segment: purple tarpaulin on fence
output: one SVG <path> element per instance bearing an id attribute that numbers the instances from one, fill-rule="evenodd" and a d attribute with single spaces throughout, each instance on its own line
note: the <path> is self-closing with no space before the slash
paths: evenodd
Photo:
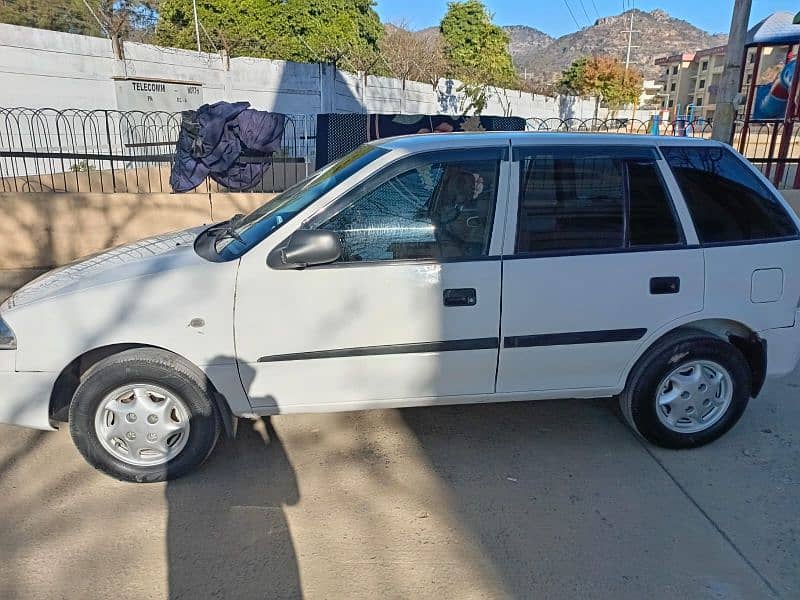
<path id="1" fill-rule="evenodd" d="M 210 177 L 221 185 L 232 191 L 244 191 L 250 189 L 260 181 L 264 171 L 271 163 L 270 156 L 279 149 L 285 125 L 285 115 L 250 109 L 247 102 L 230 103 L 219 102 L 204 105 L 195 111 L 183 111 L 181 128 L 169 183 L 175 192 L 186 192 L 195 189 L 206 177 Z"/>

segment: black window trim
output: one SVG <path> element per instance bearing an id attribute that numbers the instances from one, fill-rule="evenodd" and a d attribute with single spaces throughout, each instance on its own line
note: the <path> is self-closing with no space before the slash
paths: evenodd
<path id="1" fill-rule="evenodd" d="M 761 238 L 746 240 L 740 240 L 725 242 L 714 242 L 700 243 L 698 247 L 705 248 L 711 248 L 732 246 L 761 245 L 769 243 L 778 243 L 794 241 L 800 239 L 800 234 L 796 234 L 792 236 L 786 236 L 765 238 Z"/>
<path id="2" fill-rule="evenodd" d="M 660 162 L 665 160 L 657 145 L 627 146 L 602 146 L 590 144 L 586 145 L 562 146 L 545 145 L 514 147 L 512 157 L 519 170 L 517 199 L 510 198 L 509 210 L 514 210 L 515 205 L 517 218 L 514 234 L 513 254 L 501 256 L 505 260 L 610 254 L 697 249 L 700 245 L 688 244 L 683 222 L 676 208 L 676 200 L 663 174 Z M 522 187 L 522 160 L 536 153 L 556 149 L 565 149 L 565 153 L 579 149 L 596 148 L 599 155 L 615 158 L 611 153 L 623 149 L 627 151 L 618 159 L 622 161 L 623 173 L 623 246 L 618 248 L 570 249 L 546 250 L 520 252 L 517 250 L 519 238 L 519 221 Z M 676 225 L 679 238 L 678 242 L 671 244 L 661 244 L 634 246 L 629 245 L 630 239 L 629 224 L 630 197 L 628 163 L 633 161 L 640 162 L 652 162 L 669 205 L 673 219 Z M 636 156 L 638 150 L 643 150 L 650 153 Z"/>
<path id="3" fill-rule="evenodd" d="M 646 252 L 653 252 L 672 251 L 692 249 L 699 249 L 700 245 L 687 244 L 662 245 L 640 246 L 625 248 L 603 249 L 592 249 L 556 250 L 516 253 L 512 255 L 503 255 L 502 260 L 510 260 L 563 257 L 591 255 L 620 254 L 624 254 Z"/>
<path id="4" fill-rule="evenodd" d="M 359 268 L 383 266 L 433 265 L 447 264 L 451 263 L 484 262 L 500 261 L 504 257 L 498 254 L 484 255 L 486 256 L 458 257 L 428 258 L 410 259 L 405 258 L 401 259 L 373 260 L 346 262 L 336 262 L 324 264 L 307 266 L 305 270 L 353 268 Z"/>
<path id="5" fill-rule="evenodd" d="M 622 174 L 623 200 L 623 232 L 622 247 L 625 248 L 630 247 L 630 207 L 631 205 L 628 160 L 623 159 L 621 162 Z M 516 240 L 515 242 L 515 250 L 516 248 Z"/>
<path id="6" fill-rule="evenodd" d="M 334 198 L 322 208 L 304 220 L 298 229 L 302 229 L 313 222 L 330 218 L 343 209 L 341 205 L 348 195 L 367 185 L 386 171 L 394 168 L 402 162 L 429 154 L 441 154 L 449 158 L 455 154 L 483 152 L 486 160 L 498 160 L 497 187 L 495 201 L 492 211 L 491 231 L 494 235 L 497 215 L 498 203 L 505 201 L 501 183 L 503 162 L 509 163 L 509 144 L 501 145 L 471 146 L 451 148 L 426 149 L 402 155 L 384 165 L 380 169 Z M 397 259 L 339 262 L 307 266 L 303 270 L 315 270 L 319 269 L 372 267 L 379 266 L 432 265 L 453 263 L 499 261 L 502 257 L 498 255 L 487 254 L 482 256 L 464 257 L 448 257 L 409 259 L 405 258 Z M 492 236 L 489 241 L 489 250 L 493 241 Z"/>

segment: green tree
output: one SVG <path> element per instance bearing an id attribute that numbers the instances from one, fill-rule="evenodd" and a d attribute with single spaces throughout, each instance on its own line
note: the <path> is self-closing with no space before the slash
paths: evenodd
<path id="1" fill-rule="evenodd" d="M 85 35 L 104 36 L 141 41 L 146 41 L 153 30 L 157 19 L 158 4 L 155 0 L 69 0 L 0 0 L 0 22 Z"/>
<path id="2" fill-rule="evenodd" d="M 463 82 L 457 91 L 464 92 L 466 100 L 462 107 L 465 114 L 470 112 L 480 116 L 494 92 L 501 101 L 504 93 L 495 88 L 517 87 L 518 79 L 508 49 L 508 37 L 503 30 L 492 22 L 492 16 L 480 0 L 466 0 L 462 2 L 450 2 L 447 11 L 440 24 L 440 31 L 444 40 L 444 49 L 451 76 Z M 510 108 L 503 111 L 510 114 Z"/>
<path id="3" fill-rule="evenodd" d="M 305 62 L 310 61 L 331 63 L 352 70 L 371 71 L 379 59 L 379 44 L 384 31 L 380 19 L 374 9 L 374 0 L 316 0 L 312 2 L 305 0 L 287 0 L 281 9 L 287 11 L 288 27 L 287 43 L 292 44 L 292 55 L 287 59 Z"/>
<path id="4" fill-rule="evenodd" d="M 629 103 L 636 104 L 641 93 L 643 80 L 641 73 L 633 69 L 626 71 L 621 63 L 616 59 L 606 56 L 583 57 L 575 61 L 563 72 L 559 84 L 562 92 L 575 95 L 585 96 L 590 95 L 595 97 L 595 119 L 601 100 L 605 105 L 614 112 Z"/>
<path id="5" fill-rule="evenodd" d="M 233 56 L 249 56 L 307 62 L 329 62 L 345 68 L 367 70 L 378 61 L 378 46 L 383 30 L 372 0 L 320 0 L 313 2 L 306 0 L 197 0 L 198 17 L 202 27 L 201 42 L 203 49 L 210 50 L 212 45 L 225 49 Z M 158 42 L 165 45 L 192 49 L 196 47 L 195 32 L 191 0 L 161 0 L 160 19 L 156 34 Z"/>
<path id="6" fill-rule="evenodd" d="M 452 76 L 469 84 L 509 87 L 517 84 L 517 77 L 508 48 L 509 38 L 502 29 L 492 22 L 492 16 L 480 0 L 466 0 L 462 2 L 450 2 L 447 11 L 440 24 L 440 30 L 444 39 L 445 56 L 449 62 Z"/>
<path id="7" fill-rule="evenodd" d="M 98 24 L 81 0 L 0 0 L 0 22 L 23 26 L 87 35 L 100 35 L 101 31 Z"/>
<path id="8" fill-rule="evenodd" d="M 589 59 L 585 56 L 576 60 L 568 67 L 563 71 L 558 84 L 559 91 L 563 94 L 578 96 L 586 96 L 591 94 L 593 90 L 591 84 L 587 79 L 585 75 L 586 66 Z"/>
<path id="9" fill-rule="evenodd" d="M 274 0 L 197 0 L 197 8 L 199 21 L 202 27 L 201 34 L 201 45 L 204 50 L 213 50 L 212 44 L 225 49 L 233 56 L 239 55 L 264 56 L 272 52 L 281 54 L 277 47 L 278 41 L 284 34 L 279 22 L 278 9 L 281 2 Z M 156 42 L 162 45 L 190 49 L 196 49 L 196 42 L 192 0 L 162 0 L 159 21 L 156 31 Z"/>

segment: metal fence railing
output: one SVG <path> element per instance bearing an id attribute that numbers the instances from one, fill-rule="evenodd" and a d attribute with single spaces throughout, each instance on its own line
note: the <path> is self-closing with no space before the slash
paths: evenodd
<path id="1" fill-rule="evenodd" d="M 66 192 L 137 193 L 170 192 L 169 178 L 180 127 L 180 113 L 103 110 L 0 108 L 0 192 Z M 780 188 L 800 189 L 800 123 L 766 122 L 740 122 L 736 123 L 732 144 L 746 157 L 757 166 Z M 280 150 L 274 154 L 262 178 L 250 192 L 279 192 L 315 171 L 316 153 L 317 115 L 288 115 Z M 588 132 L 651 135 L 657 131 L 658 135 L 710 138 L 713 124 L 705 120 L 661 122 L 654 128 L 653 121 L 627 118 L 589 119 L 529 118 L 525 123 L 527 131 Z M 226 191 L 208 179 L 196 191 Z"/>
<path id="2" fill-rule="evenodd" d="M 169 178 L 180 127 L 181 113 L 102 110 L 0 108 L 0 192 L 116 192 L 139 193 L 170 192 Z M 316 120 L 308 115 L 288 115 L 279 151 L 264 162 L 270 163 L 262 178 L 251 191 L 262 192 L 281 191 L 314 171 L 315 135 Z M 226 191 L 208 179 L 198 187 L 198 191 Z"/>
<path id="3" fill-rule="evenodd" d="M 800 123 L 766 122 L 752 122 L 736 121 L 731 145 L 762 171 L 779 189 L 800 189 Z M 561 119 L 557 118 L 539 119 L 526 119 L 526 130 L 531 131 L 579 132 L 612 133 L 651 135 L 675 136 L 710 139 L 713 127 L 711 122 L 700 119 L 691 122 L 683 120 L 659 122 L 655 127 L 652 120 L 643 120 L 622 118 L 600 119 Z"/>

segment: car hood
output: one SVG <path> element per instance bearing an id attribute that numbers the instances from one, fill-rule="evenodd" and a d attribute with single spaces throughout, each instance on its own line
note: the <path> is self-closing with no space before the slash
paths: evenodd
<path id="1" fill-rule="evenodd" d="M 204 226 L 184 230 L 163 234 L 120 246 L 88 256 L 43 274 L 18 290 L 4 302 L 0 309 L 11 310 L 47 299 L 90 288 L 129 279 L 152 275 L 187 265 L 205 261 L 194 253 L 193 242 Z"/>

